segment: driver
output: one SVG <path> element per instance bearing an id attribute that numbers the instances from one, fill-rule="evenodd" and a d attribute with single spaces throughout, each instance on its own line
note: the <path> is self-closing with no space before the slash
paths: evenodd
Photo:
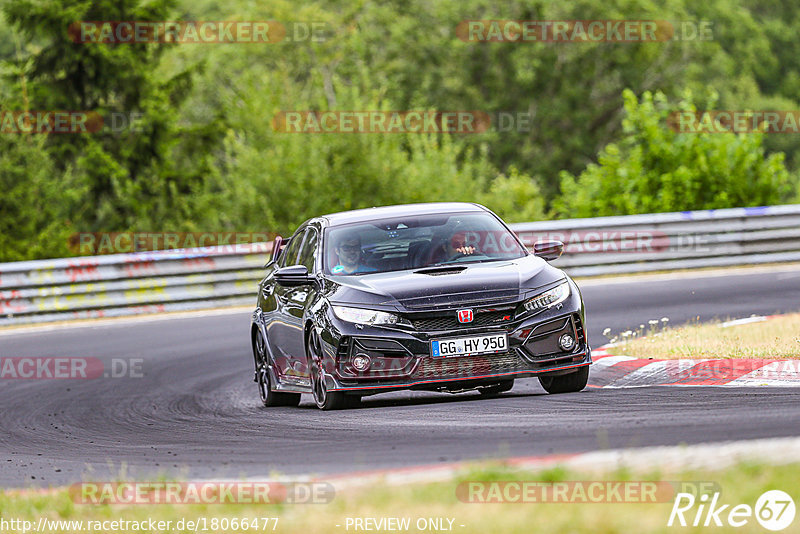
<path id="1" fill-rule="evenodd" d="M 363 256 L 360 238 L 357 234 L 343 238 L 338 244 L 335 250 L 339 263 L 331 269 L 331 274 L 349 274 L 370 272 L 374 272 L 376 269 L 363 264 Z"/>
<path id="2" fill-rule="evenodd" d="M 475 247 L 467 244 L 467 239 L 466 232 L 461 230 L 456 229 L 450 238 L 445 240 L 441 245 L 433 250 L 430 259 L 429 264 L 436 263 L 441 263 L 448 262 L 463 256 L 468 256 L 473 254 L 477 251 Z"/>
<path id="3" fill-rule="evenodd" d="M 471 245 L 467 245 L 466 232 L 462 231 L 456 231 L 453 235 L 446 243 L 448 256 L 449 259 L 453 259 L 458 256 L 472 255 L 476 251 L 475 247 Z"/>

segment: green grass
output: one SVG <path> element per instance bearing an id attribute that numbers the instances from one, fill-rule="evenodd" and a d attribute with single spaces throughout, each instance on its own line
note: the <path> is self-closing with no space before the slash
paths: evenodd
<path id="1" fill-rule="evenodd" d="M 617 338 L 618 344 L 608 349 L 609 354 L 630 356 L 640 358 L 669 359 L 737 358 L 744 359 L 800 359 L 800 313 L 777 316 L 769 320 L 726 327 L 722 328 L 719 322 L 692 324 L 676 328 L 652 329 L 646 332 L 643 328 L 634 332 L 620 334 Z"/>
<path id="2" fill-rule="evenodd" d="M 800 478 L 800 463 L 781 466 L 741 464 L 719 471 L 664 472 L 634 473 L 620 470 L 598 474 L 581 473 L 558 467 L 536 472 L 528 472 L 499 463 L 476 466 L 463 472 L 452 481 L 398 486 L 379 484 L 339 491 L 330 504 L 298 505 L 82 505 L 73 503 L 66 489 L 57 489 L 45 494 L 34 490 L 6 491 L 0 496 L 0 516 L 4 519 L 24 519 L 36 523 L 42 515 L 50 519 L 86 520 L 170 520 L 207 518 L 250 518 L 279 517 L 276 532 L 294 533 L 355 532 L 354 528 L 346 529 L 347 518 L 365 518 L 400 517 L 411 518 L 410 532 L 417 532 L 415 522 L 420 518 L 453 518 L 453 531 L 460 533 L 516 532 L 588 533 L 673 532 L 693 532 L 708 531 L 700 527 L 666 527 L 673 501 L 653 503 L 581 503 L 491 504 L 462 502 L 456 495 L 458 485 L 465 482 L 524 481 L 556 482 L 571 481 L 703 481 L 715 483 L 721 493 L 721 503 L 755 505 L 758 496 L 766 490 L 779 489 L 786 491 L 798 502 L 800 498 L 797 482 Z M 755 518 L 736 532 L 765 532 Z M 796 518 L 792 526 L 783 532 L 800 532 L 800 518 Z M 54 532 L 81 532 L 73 527 Z M 715 528 L 719 532 L 731 531 L 731 527 Z M 170 532 L 194 532 L 188 529 L 176 530 Z M 266 531 L 272 532 L 272 522 Z M 260 529 L 247 532 L 265 532 Z"/>

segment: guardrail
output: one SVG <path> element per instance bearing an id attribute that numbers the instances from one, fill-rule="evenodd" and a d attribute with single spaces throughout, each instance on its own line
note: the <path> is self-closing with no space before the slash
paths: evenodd
<path id="1" fill-rule="evenodd" d="M 248 304 L 255 304 L 256 285 L 272 246 L 271 242 L 205 248 L 18 262 L 0 264 L 0 325 L 7 324 L 138 314 Z M 540 239 L 557 239 L 565 242 L 565 254 L 553 263 L 575 276 L 584 276 L 780 262 L 800 261 L 800 205 L 773 206 L 520 223 L 511 226 L 529 248 Z"/>
<path id="2" fill-rule="evenodd" d="M 550 221 L 514 224 L 512 228 L 529 248 L 539 239 L 557 239 L 565 242 L 565 253 L 554 263 L 575 276 L 585 276 L 781 262 L 800 261 L 800 205 L 781 205 L 765 207 L 740 208 Z"/>
<path id="3" fill-rule="evenodd" d="M 272 249 L 272 243 L 255 243 L 190 249 L 18 262 L 0 264 L 0 325 L 6 324 L 117 316 L 255 303 L 256 287 L 268 255 Z"/>

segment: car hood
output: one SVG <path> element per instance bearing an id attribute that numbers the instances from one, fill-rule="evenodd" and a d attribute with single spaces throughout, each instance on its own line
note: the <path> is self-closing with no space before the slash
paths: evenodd
<path id="1" fill-rule="evenodd" d="M 564 278 L 565 274 L 540 258 L 530 255 L 515 260 L 474 263 L 456 263 L 434 269 L 432 268 L 350 276 L 329 276 L 326 293 L 329 300 L 336 304 L 364 305 L 410 312 L 468 305 L 496 305 L 518 301 L 534 294 Z"/>

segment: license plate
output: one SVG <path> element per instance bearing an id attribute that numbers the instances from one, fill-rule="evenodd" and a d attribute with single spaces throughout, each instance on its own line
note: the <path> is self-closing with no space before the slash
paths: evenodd
<path id="1" fill-rule="evenodd" d="M 507 350 L 508 344 L 506 334 L 492 334 L 494 335 L 474 336 L 431 341 L 431 357 L 449 357 L 500 352 Z"/>

